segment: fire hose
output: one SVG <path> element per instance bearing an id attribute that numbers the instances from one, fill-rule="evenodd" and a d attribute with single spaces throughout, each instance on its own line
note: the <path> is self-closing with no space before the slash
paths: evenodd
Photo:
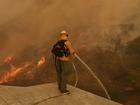
<path id="1" fill-rule="evenodd" d="M 81 58 L 76 54 L 73 55 L 86 67 L 91 74 L 97 81 L 100 85 L 104 91 L 107 97 L 107 98 L 111 100 L 111 98 L 108 92 L 105 87 L 101 81 L 96 75 L 93 71 Z M 78 73 L 75 65 L 74 64 L 74 63 L 71 64 L 73 65 L 75 72 L 75 78 L 76 80 L 74 86 L 76 87 L 78 83 Z M 59 95 L 57 96 L 56 96 L 44 99 L 32 104 L 33 105 L 38 105 L 38 104 L 53 98 L 55 98 L 63 95 Z"/>
<path id="2" fill-rule="evenodd" d="M 81 58 L 76 54 L 73 55 L 85 66 L 90 73 L 97 81 L 101 87 L 104 91 L 107 97 L 107 98 L 111 100 L 111 98 L 107 90 L 101 81 L 96 75 L 93 71 Z M 78 80 L 78 74 L 75 66 L 73 62 L 74 71 L 75 70 L 76 77 L 75 88 L 77 86 Z"/>
<path id="3" fill-rule="evenodd" d="M 78 73 L 76 67 L 72 61 L 72 63 L 75 73 L 75 82 L 74 87 L 78 87 L 77 86 L 79 80 Z"/>

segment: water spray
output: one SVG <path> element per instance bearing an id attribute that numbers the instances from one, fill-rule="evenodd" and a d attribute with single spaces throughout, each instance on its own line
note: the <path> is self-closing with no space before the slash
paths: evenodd
<path id="1" fill-rule="evenodd" d="M 101 81 L 96 75 L 93 71 L 81 58 L 76 54 L 73 55 L 84 65 L 91 74 L 97 81 L 100 85 L 104 91 L 107 97 L 107 98 L 111 100 L 111 98 L 107 90 Z M 73 65 L 75 70 L 76 70 L 75 65 Z M 77 84 L 78 80 L 77 82 L 76 80 L 76 86 Z M 77 71 L 76 72 L 77 74 Z"/>

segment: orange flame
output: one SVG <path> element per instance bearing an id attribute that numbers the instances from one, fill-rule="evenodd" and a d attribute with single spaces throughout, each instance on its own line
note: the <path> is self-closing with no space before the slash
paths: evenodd
<path id="1" fill-rule="evenodd" d="M 45 57 L 41 57 L 39 61 L 38 60 L 36 64 L 35 64 L 32 62 L 26 62 L 26 64 L 24 66 L 16 67 L 15 66 L 11 64 L 11 62 L 10 61 L 14 58 L 11 56 L 7 57 L 6 57 L 3 62 L 6 63 L 8 63 L 11 67 L 9 71 L 2 74 L 0 78 L 0 84 L 7 83 L 12 80 L 25 70 L 26 74 L 26 76 L 31 77 L 29 78 L 33 78 L 34 77 L 33 73 L 35 72 L 33 71 L 40 67 L 44 64 L 45 64 L 46 60 L 45 61 Z M 32 67 L 30 71 L 26 71 L 27 66 L 28 67 Z"/>
<path id="2" fill-rule="evenodd" d="M 38 61 L 37 66 L 41 66 L 46 62 L 45 57 L 40 57 L 42 58 Z"/>
<path id="3" fill-rule="evenodd" d="M 26 64 L 22 67 L 17 68 L 13 65 L 11 65 L 11 68 L 9 72 L 5 73 L 5 74 L 1 80 L 0 79 L 0 84 L 5 83 L 7 82 L 18 74 L 24 69 L 30 65 L 28 64 Z"/>
<path id="4" fill-rule="evenodd" d="M 4 59 L 4 63 L 10 62 L 13 58 L 13 56 L 9 56 Z"/>
<path id="5" fill-rule="evenodd" d="M 13 57 L 14 56 L 9 56 L 5 58 L 0 57 L 0 66 L 1 66 L 12 61 Z"/>

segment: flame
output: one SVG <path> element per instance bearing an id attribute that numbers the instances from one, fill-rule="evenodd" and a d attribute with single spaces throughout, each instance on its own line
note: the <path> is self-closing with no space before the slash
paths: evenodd
<path id="1" fill-rule="evenodd" d="M 11 63 L 11 68 L 9 72 L 5 73 L 0 81 L 0 84 L 8 82 L 8 81 L 17 75 L 24 69 L 29 66 L 29 64 L 25 64 L 23 67 L 19 67 L 17 68 L 13 65 Z"/>
<path id="2" fill-rule="evenodd" d="M 13 56 L 9 56 L 5 58 L 0 57 L 0 66 L 4 65 L 5 64 L 9 63 L 13 60 Z"/>
<path id="3" fill-rule="evenodd" d="M 6 57 L 3 61 L 4 63 L 8 63 L 11 67 L 9 71 L 1 74 L 0 79 L 0 84 L 8 83 L 9 81 L 13 81 L 13 80 L 17 78 L 15 77 L 19 77 L 17 76 L 23 73 L 24 76 L 25 74 L 25 78 L 33 78 L 34 77 L 34 73 L 37 72 L 34 70 L 41 70 L 37 68 L 40 68 L 44 63 L 45 65 L 46 59 L 45 61 L 45 57 L 41 57 L 37 63 L 33 62 L 34 61 L 29 62 L 25 62 L 23 66 L 16 67 L 12 64 L 11 60 L 13 59 L 13 56 L 8 56 L 10 57 Z M 29 69 L 30 69 L 30 71 L 26 71 Z"/>
<path id="4" fill-rule="evenodd" d="M 4 63 L 6 63 L 10 62 L 13 58 L 13 56 L 9 56 L 4 59 Z"/>
<path id="5" fill-rule="evenodd" d="M 42 58 L 38 61 L 37 66 L 41 66 L 46 62 L 45 57 L 40 57 Z"/>

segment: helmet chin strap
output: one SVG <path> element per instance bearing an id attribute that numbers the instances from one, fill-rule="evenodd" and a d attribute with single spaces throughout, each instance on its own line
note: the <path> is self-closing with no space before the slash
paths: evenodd
<path id="1" fill-rule="evenodd" d="M 93 71 L 81 58 L 76 54 L 73 55 L 85 66 L 90 73 L 97 81 L 100 85 L 101 87 L 104 91 L 107 97 L 107 98 L 111 100 L 111 98 L 107 90 L 101 81 L 96 75 Z M 76 79 L 75 87 L 77 85 L 78 79 Z M 76 70 L 75 66 L 74 67 Z M 77 73 L 77 72 L 76 71 L 76 73 Z"/>

